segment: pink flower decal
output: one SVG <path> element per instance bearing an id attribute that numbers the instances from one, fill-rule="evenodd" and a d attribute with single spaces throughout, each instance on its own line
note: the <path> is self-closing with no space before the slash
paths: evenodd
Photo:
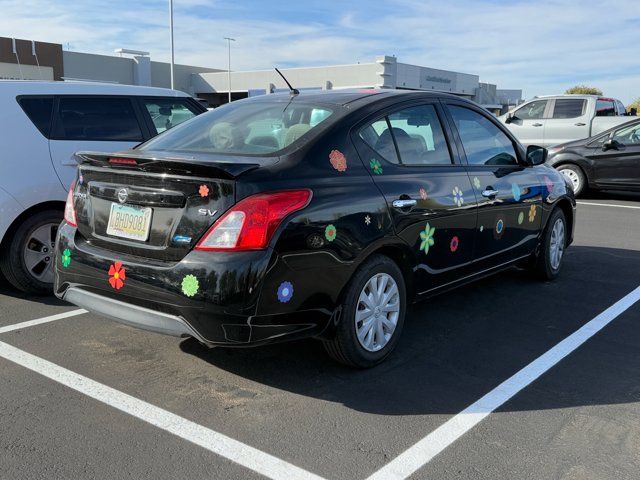
<path id="1" fill-rule="evenodd" d="M 450 245 L 450 249 L 452 253 L 457 251 L 459 244 L 459 240 L 457 236 L 454 236 L 451 240 Z"/>
<path id="2" fill-rule="evenodd" d="M 427 192 L 424 188 L 420 188 L 419 193 L 421 199 L 423 200 L 427 200 L 428 197 Z"/>
<path id="3" fill-rule="evenodd" d="M 116 262 L 110 266 L 108 273 L 110 277 L 109 280 L 110 285 L 115 289 L 118 290 L 122 288 L 126 279 L 126 271 L 121 262 Z"/>
<path id="4" fill-rule="evenodd" d="M 338 150 L 332 150 L 329 156 L 330 162 L 334 169 L 340 172 L 346 171 L 347 167 L 347 160 L 344 154 Z"/>
<path id="5" fill-rule="evenodd" d="M 199 193 L 202 198 L 208 197 L 210 192 L 209 187 L 206 185 L 200 185 L 199 189 Z"/>
<path id="6" fill-rule="evenodd" d="M 547 190 L 549 194 L 553 193 L 554 188 L 554 184 L 553 182 L 548 176 L 544 176 L 544 180 L 546 185 Z"/>

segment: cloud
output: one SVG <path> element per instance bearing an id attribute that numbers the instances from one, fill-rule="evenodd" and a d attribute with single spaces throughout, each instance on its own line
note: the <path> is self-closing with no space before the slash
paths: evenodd
<path id="1" fill-rule="evenodd" d="M 515 1 L 497 0 L 470 0 L 445 2 L 430 0 L 391 0 L 384 2 L 353 0 L 348 3 L 311 0 L 299 3 L 249 0 L 233 3 L 214 0 L 174 0 L 176 62 L 226 69 L 226 44 L 221 37 L 232 36 L 238 40 L 232 45 L 232 69 L 262 69 L 278 65 L 283 67 L 368 62 L 382 54 L 395 54 L 399 61 L 481 75 L 481 81 L 499 84 L 499 88 L 524 88 L 526 96 L 561 92 L 577 83 L 593 84 L 626 102 L 640 95 L 640 65 L 637 61 L 637 46 L 640 42 L 640 11 L 635 0 L 601 0 L 597 2 L 560 0 Z M 69 44 L 73 50 L 107 54 L 120 47 L 149 50 L 154 60 L 169 60 L 168 1 L 144 0 L 133 2 L 113 0 L 106 9 L 103 1 L 93 0 L 71 3 L 59 0 L 3 0 L 0 28 L 3 35 Z M 612 12 L 611 19 L 604 21 L 600 12 Z"/>

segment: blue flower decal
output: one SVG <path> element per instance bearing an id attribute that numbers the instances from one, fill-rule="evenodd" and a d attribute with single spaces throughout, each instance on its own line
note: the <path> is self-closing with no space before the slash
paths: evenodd
<path id="1" fill-rule="evenodd" d="M 290 282 L 286 281 L 281 283 L 278 289 L 277 295 L 278 299 L 281 303 L 287 303 L 292 298 L 294 291 L 293 286 Z"/>
<path id="2" fill-rule="evenodd" d="M 521 195 L 521 190 L 519 185 L 515 183 L 513 183 L 512 186 L 512 191 L 513 197 L 516 202 L 519 201 L 520 201 Z"/>

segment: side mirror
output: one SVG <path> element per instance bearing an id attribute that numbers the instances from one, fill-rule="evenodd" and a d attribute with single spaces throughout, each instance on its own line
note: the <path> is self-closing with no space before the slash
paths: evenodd
<path id="1" fill-rule="evenodd" d="M 505 118 L 505 123 L 508 124 L 512 123 L 515 118 L 514 114 L 511 112 L 509 113 L 508 114 L 506 120 Z"/>
<path id="2" fill-rule="evenodd" d="M 526 153 L 526 157 L 527 163 L 531 166 L 541 165 L 546 162 L 548 155 L 548 151 L 546 148 L 534 145 L 528 145 Z"/>
<path id="3" fill-rule="evenodd" d="M 612 138 L 610 138 L 604 142 L 602 146 L 602 150 L 604 151 L 613 150 L 619 150 L 625 147 L 624 146 L 624 145 Z"/>

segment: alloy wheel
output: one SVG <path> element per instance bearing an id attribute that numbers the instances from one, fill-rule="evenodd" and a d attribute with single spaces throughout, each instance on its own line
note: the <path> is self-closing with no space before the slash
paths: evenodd
<path id="1" fill-rule="evenodd" d="M 397 284 L 391 275 L 384 273 L 378 273 L 369 279 L 361 291 L 358 301 L 355 317 L 356 334 L 361 347 L 370 352 L 376 352 L 385 347 L 391 339 L 396 328 L 400 312 L 400 297 Z"/>
<path id="2" fill-rule="evenodd" d="M 574 192 L 578 192 L 580 188 L 581 184 L 581 180 L 579 175 L 574 170 L 568 169 L 562 169 L 558 171 L 565 176 L 571 182 Z"/>
<path id="3" fill-rule="evenodd" d="M 34 278 L 44 283 L 53 283 L 54 279 L 54 268 L 53 270 L 54 256 L 55 240 L 59 223 L 46 223 L 35 229 L 30 235 L 24 246 L 22 254 L 23 260 L 27 270 Z"/>
<path id="4" fill-rule="evenodd" d="M 552 228 L 549 249 L 549 257 L 551 266 L 554 270 L 558 270 L 563 256 L 565 244 L 565 226 L 562 218 L 557 218 Z"/>

